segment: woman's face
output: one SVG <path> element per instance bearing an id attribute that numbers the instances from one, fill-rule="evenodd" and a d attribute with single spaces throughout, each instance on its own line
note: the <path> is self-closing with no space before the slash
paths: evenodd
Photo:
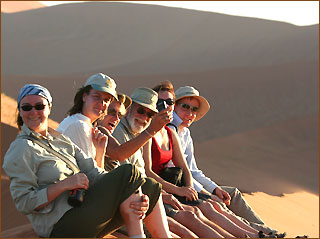
<path id="1" fill-rule="evenodd" d="M 90 94 L 84 94 L 82 98 L 83 101 L 82 114 L 90 118 L 91 122 L 95 121 L 97 119 L 103 114 L 110 104 L 110 103 L 113 98 L 113 96 L 108 93 L 91 89 L 89 93 Z"/>
<path id="2" fill-rule="evenodd" d="M 123 104 L 115 100 L 114 99 L 108 108 L 107 113 L 104 118 L 101 122 L 100 124 L 108 130 L 112 134 L 114 130 L 120 121 L 121 118 L 125 115 L 126 111 L 126 110 Z"/>
<path id="3" fill-rule="evenodd" d="M 45 136 L 47 136 L 48 124 L 48 117 L 50 113 L 51 110 L 46 99 L 38 95 L 26 95 L 20 102 L 20 106 L 19 110 L 20 116 L 21 116 L 24 123 L 30 129 Z M 31 105 L 32 107 L 30 111 L 30 109 Z"/>
<path id="4" fill-rule="evenodd" d="M 181 118 L 182 122 L 180 126 L 183 127 L 189 127 L 194 121 L 197 115 L 197 112 L 199 108 L 200 104 L 198 100 L 192 97 L 185 97 L 187 98 L 183 98 L 177 102 L 176 101 L 175 107 L 175 111 L 180 118 Z"/>

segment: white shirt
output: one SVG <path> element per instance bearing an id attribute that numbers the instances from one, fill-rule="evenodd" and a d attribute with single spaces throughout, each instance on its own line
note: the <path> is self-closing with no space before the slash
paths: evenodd
<path id="1" fill-rule="evenodd" d="M 80 113 L 78 113 L 71 116 L 66 117 L 59 125 L 58 129 L 57 127 L 57 131 L 58 131 L 69 137 L 72 141 L 76 145 L 83 150 L 83 152 L 87 154 L 87 156 L 92 158 L 94 159 L 96 154 L 96 150 L 92 141 L 92 126 L 90 118 L 89 118 L 84 115 Z"/>
<path id="2" fill-rule="evenodd" d="M 200 192 L 203 188 L 207 190 L 208 192 L 212 193 L 215 188 L 219 186 L 209 178 L 205 176 L 203 172 L 197 168 L 196 160 L 194 154 L 194 150 L 193 141 L 191 136 L 190 131 L 187 127 L 184 127 L 183 130 L 178 130 L 179 132 L 178 133 L 181 145 L 182 151 L 185 157 L 188 166 L 191 172 L 193 179 L 194 185 L 193 185 L 197 192 Z M 174 111 L 173 114 L 173 121 L 170 123 L 173 124 L 177 127 L 177 130 L 182 121 L 178 115 Z M 176 130 L 174 126 L 167 125 L 170 127 L 174 130 Z"/>

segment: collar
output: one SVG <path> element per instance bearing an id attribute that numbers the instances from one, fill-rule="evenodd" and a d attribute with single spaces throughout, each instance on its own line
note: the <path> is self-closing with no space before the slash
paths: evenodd
<path id="1" fill-rule="evenodd" d="M 178 129 L 180 125 L 183 121 L 177 114 L 174 110 L 173 112 L 173 119 L 171 123 L 174 124 Z"/>
<path id="2" fill-rule="evenodd" d="M 21 134 L 30 135 L 31 135 L 39 139 L 46 139 L 51 141 L 53 140 L 53 136 L 48 132 L 48 137 L 46 137 L 34 131 L 29 128 L 24 124 L 23 124 L 21 128 L 21 132 L 22 130 Z"/>

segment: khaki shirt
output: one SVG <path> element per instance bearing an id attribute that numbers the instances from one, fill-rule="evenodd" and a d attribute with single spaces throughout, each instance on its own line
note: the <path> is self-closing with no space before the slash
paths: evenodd
<path id="1" fill-rule="evenodd" d="M 124 118 L 122 118 L 118 125 L 115 129 L 112 135 L 117 139 L 120 144 L 122 144 L 136 137 L 138 135 L 133 134 L 132 130 L 131 132 L 128 122 L 125 116 Z M 137 166 L 143 177 L 146 177 L 145 169 L 145 165 L 143 157 L 143 151 L 142 146 L 138 151 L 126 160 L 120 162 L 121 165 L 130 163 Z"/>
<path id="2" fill-rule="evenodd" d="M 26 135 L 34 135 L 50 146 L 55 150 L 63 154 L 67 157 L 80 168 L 81 172 L 86 174 L 89 180 L 91 186 L 94 184 L 96 178 L 101 174 L 105 173 L 105 171 L 97 167 L 95 162 L 92 158 L 88 158 L 69 138 L 61 134 L 54 136 L 50 135 L 46 138 L 35 132 L 30 130 L 27 126 L 23 125 L 22 131 L 11 144 L 4 158 L 3 168 L 10 179 L 10 192 L 17 209 L 22 213 L 27 215 L 33 226 L 36 233 L 40 236 L 49 237 L 54 225 L 66 212 L 72 208 L 67 202 L 68 191 L 63 193 L 47 206 L 36 211 L 35 208 L 47 202 L 47 187 L 53 184 L 63 180 L 73 173 L 68 167 L 65 162 L 59 159 L 31 140 L 22 137 Z"/>

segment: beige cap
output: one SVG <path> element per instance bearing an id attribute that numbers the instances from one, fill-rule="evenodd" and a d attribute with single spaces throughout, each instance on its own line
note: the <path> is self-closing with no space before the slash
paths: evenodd
<path id="1" fill-rule="evenodd" d="M 199 100 L 200 105 L 198 110 L 197 113 L 195 120 L 196 121 L 200 119 L 207 113 L 210 108 L 210 106 L 207 100 L 203 97 L 199 95 L 199 91 L 194 88 L 195 87 L 187 86 L 186 86 L 178 88 L 175 92 L 176 102 L 181 99 L 187 97 L 193 97 Z"/>
<path id="2" fill-rule="evenodd" d="M 139 87 L 141 88 L 136 88 L 133 92 L 131 96 L 132 101 L 145 107 L 157 113 L 158 113 L 158 111 L 156 105 L 156 104 L 158 100 L 158 93 L 153 90 L 149 88 L 143 87 Z"/>
<path id="3" fill-rule="evenodd" d="M 111 94 L 111 95 L 117 99 L 117 94 L 115 88 L 116 88 L 116 84 L 114 80 L 108 76 L 102 73 L 98 73 L 89 77 L 87 81 L 85 82 L 84 86 L 86 86 L 90 85 L 93 89 Z"/>

